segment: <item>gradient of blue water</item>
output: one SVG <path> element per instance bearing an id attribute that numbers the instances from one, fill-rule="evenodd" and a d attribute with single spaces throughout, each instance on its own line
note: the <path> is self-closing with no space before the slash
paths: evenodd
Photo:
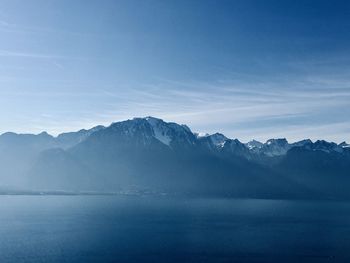
<path id="1" fill-rule="evenodd" d="M 350 262 L 350 203 L 344 202 L 260 200 L 199 199 L 140 197 L 96 196 L 0 196 L 0 263 L 15 262 L 138 262 Z"/>

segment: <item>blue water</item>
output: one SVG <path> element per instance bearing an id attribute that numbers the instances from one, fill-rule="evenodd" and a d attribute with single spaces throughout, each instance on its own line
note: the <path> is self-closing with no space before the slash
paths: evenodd
<path id="1" fill-rule="evenodd" d="M 13 262 L 127 262 L 350 262 L 350 204 L 345 202 L 250 200 L 161 198 L 149 197 L 86 196 L 0 196 L 0 263 Z"/>

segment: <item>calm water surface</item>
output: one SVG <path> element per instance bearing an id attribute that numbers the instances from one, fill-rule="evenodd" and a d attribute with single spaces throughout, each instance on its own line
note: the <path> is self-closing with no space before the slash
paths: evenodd
<path id="1" fill-rule="evenodd" d="M 0 196 L 0 263 L 13 262 L 123 262 L 350 262 L 350 203 L 342 202 L 289 201 L 259 200 L 197 199 L 102 196 Z"/>

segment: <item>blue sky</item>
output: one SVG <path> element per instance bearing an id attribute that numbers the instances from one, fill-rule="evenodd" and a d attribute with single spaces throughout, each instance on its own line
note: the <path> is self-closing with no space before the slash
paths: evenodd
<path id="1" fill-rule="evenodd" d="M 165 120 L 188 124 L 194 131 L 211 133 L 219 131 L 228 136 L 247 141 L 253 138 L 264 141 L 272 137 L 285 137 L 291 141 L 307 138 L 316 139 L 321 138 L 338 142 L 350 139 L 350 1 L 248 1 L 199 1 L 107 1 L 32 0 L 28 1 L 0 0 L 0 133 L 7 131 L 39 133 L 44 130 L 54 134 L 113 122 L 139 116 L 156 116 Z"/>

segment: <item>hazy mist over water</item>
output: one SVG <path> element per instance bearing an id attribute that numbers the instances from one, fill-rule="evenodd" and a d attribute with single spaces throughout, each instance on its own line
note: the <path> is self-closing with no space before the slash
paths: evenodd
<path id="1" fill-rule="evenodd" d="M 4 263 L 13 262 L 23 263 L 28 262 L 201 262 L 348 262 L 350 258 L 350 204 L 346 202 L 327 202 L 239 199 L 199 199 L 103 196 L 0 196 L 0 261 Z"/>

